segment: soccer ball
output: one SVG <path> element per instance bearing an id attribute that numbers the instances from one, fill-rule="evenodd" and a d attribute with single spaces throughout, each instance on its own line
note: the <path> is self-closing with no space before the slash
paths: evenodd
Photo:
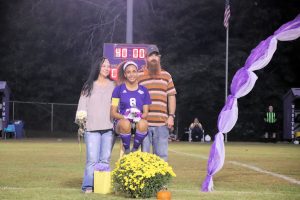
<path id="1" fill-rule="evenodd" d="M 300 141 L 296 140 L 295 139 L 294 144 L 298 145 L 300 143 L 298 142 Z"/>
<path id="2" fill-rule="evenodd" d="M 211 137 L 208 135 L 205 136 L 205 141 L 208 142 L 210 142 L 211 141 Z"/>

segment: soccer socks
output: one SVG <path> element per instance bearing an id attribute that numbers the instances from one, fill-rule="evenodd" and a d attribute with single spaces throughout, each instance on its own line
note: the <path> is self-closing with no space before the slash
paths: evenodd
<path id="1" fill-rule="evenodd" d="M 134 139 L 134 142 L 132 151 L 136 151 L 139 147 L 143 141 L 146 136 L 147 136 L 147 132 L 142 132 L 136 131 Z"/>
<path id="2" fill-rule="evenodd" d="M 131 134 L 126 134 L 120 133 L 121 141 L 122 139 L 123 146 L 125 150 L 126 155 L 130 150 L 130 146 Z"/>
<path id="3" fill-rule="evenodd" d="M 133 145 L 132 152 L 136 151 L 142 143 L 144 139 L 147 135 L 147 132 L 142 132 L 136 131 L 134 139 L 134 143 Z M 120 136 L 124 147 L 125 153 L 126 154 L 128 154 L 130 151 L 130 146 L 131 134 L 126 134 L 120 133 Z"/>

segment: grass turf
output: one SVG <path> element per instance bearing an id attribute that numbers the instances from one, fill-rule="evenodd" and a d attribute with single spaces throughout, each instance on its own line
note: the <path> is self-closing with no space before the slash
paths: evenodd
<path id="1" fill-rule="evenodd" d="M 172 194 L 172 199 L 185 200 L 201 199 L 206 200 L 258 199 L 263 200 L 272 199 L 277 200 L 293 200 L 300 199 L 300 156 L 299 145 L 285 144 L 239 143 L 232 143 L 230 142 L 226 144 L 226 159 L 223 169 L 214 177 L 215 191 L 210 193 L 204 193 L 200 192 L 201 185 L 206 173 L 207 158 L 211 144 L 177 142 L 169 144 L 169 162 L 177 175 L 168 186 Z M 112 194 L 108 195 L 92 194 L 82 194 L 80 190 L 84 168 L 85 156 L 85 149 L 82 143 L 83 151 L 79 152 L 79 146 L 75 140 L 38 139 L 14 140 L 0 140 L 0 199 L 37 199 L 41 200 L 56 199 L 126 199 L 123 197 Z M 115 144 L 112 157 L 112 167 L 118 159 L 119 151 L 119 144 Z M 298 183 L 294 183 L 279 177 L 275 177 L 274 173 L 282 175 L 294 179 Z M 255 167 L 265 171 L 256 171 L 250 168 Z M 273 174 L 268 174 L 265 172 L 272 172 Z M 246 163 L 246 167 L 242 165 Z"/>

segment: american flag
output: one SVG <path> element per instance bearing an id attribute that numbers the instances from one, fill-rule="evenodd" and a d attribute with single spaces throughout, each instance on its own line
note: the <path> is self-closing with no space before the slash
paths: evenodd
<path id="1" fill-rule="evenodd" d="M 225 8 L 224 17 L 224 21 L 223 23 L 225 28 L 227 29 L 229 25 L 230 13 L 230 5 L 229 0 L 225 0 Z"/>

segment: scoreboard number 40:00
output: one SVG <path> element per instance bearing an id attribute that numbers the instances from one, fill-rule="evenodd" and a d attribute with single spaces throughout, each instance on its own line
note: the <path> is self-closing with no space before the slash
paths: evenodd
<path id="1" fill-rule="evenodd" d="M 133 49 L 127 48 L 115 48 L 114 51 L 114 57 L 117 58 L 127 58 L 140 59 L 144 59 L 145 57 L 145 48 L 131 48 Z"/>

